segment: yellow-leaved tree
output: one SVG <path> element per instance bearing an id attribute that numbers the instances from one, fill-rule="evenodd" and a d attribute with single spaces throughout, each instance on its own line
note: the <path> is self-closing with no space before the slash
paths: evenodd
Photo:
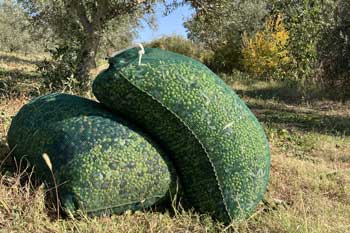
<path id="1" fill-rule="evenodd" d="M 283 17 L 281 14 L 269 17 L 266 22 L 265 26 L 262 30 L 257 32 L 254 36 L 250 37 L 245 32 L 242 39 L 242 53 L 243 57 L 242 62 L 245 70 L 256 77 L 261 78 L 273 79 L 278 78 L 282 78 L 291 60 L 288 52 L 287 45 L 289 37 L 289 34 L 283 23 Z"/>

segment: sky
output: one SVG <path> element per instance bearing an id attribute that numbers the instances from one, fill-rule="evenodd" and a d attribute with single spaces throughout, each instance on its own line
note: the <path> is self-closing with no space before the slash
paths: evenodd
<path id="1" fill-rule="evenodd" d="M 186 30 L 182 24 L 192 15 L 193 11 L 188 5 L 178 8 L 169 15 L 163 17 L 164 7 L 159 4 L 156 9 L 156 17 L 158 26 L 156 30 L 152 30 L 147 24 L 143 24 L 144 28 L 139 29 L 139 37 L 135 38 L 134 42 L 148 42 L 154 39 L 156 39 L 165 35 L 181 35 L 185 37 L 187 36 Z"/>

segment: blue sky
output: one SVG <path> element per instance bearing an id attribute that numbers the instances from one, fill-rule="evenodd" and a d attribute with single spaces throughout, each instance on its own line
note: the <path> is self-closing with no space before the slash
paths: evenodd
<path id="1" fill-rule="evenodd" d="M 184 21 L 189 18 L 194 11 L 187 5 L 183 7 L 179 7 L 168 16 L 163 16 L 164 6 L 158 5 L 156 9 L 156 16 L 158 27 L 156 30 L 152 30 L 147 24 L 144 24 L 144 28 L 139 29 L 139 37 L 135 38 L 135 42 L 148 42 L 154 39 L 161 37 L 165 35 L 174 35 L 172 34 L 181 35 L 186 37 L 186 30 L 183 25 Z"/>

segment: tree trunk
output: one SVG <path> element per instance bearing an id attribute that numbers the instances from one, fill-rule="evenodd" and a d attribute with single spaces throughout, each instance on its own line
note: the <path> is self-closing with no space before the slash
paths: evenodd
<path id="1" fill-rule="evenodd" d="M 100 41 L 100 36 L 98 32 L 91 32 L 86 35 L 85 39 L 82 43 L 80 54 L 78 60 L 78 64 L 76 74 L 77 79 L 79 82 L 79 88 L 84 92 L 88 91 L 91 87 L 90 82 L 90 78 L 89 74 L 91 70 L 92 69 L 96 67 L 96 63 L 95 60 Z"/>

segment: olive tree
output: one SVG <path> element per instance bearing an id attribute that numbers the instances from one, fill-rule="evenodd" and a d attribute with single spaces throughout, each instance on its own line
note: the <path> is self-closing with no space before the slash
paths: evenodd
<path id="1" fill-rule="evenodd" d="M 264 26 L 264 20 L 268 13 L 266 1 L 262 0 L 224 0 L 220 1 L 216 0 L 212 1 L 206 0 L 201 1 L 190 1 L 195 10 L 195 14 L 193 16 L 185 25 L 189 32 L 189 38 L 198 43 L 202 43 L 206 48 L 215 52 L 213 59 L 209 61 L 211 68 L 217 71 L 231 72 L 235 68 L 240 68 L 239 62 L 241 55 L 242 36 L 244 32 L 252 34 Z"/>
<path id="2" fill-rule="evenodd" d="M 145 14 L 153 12 L 153 6 L 157 0 L 132 0 L 128 1 L 110 0 L 99 0 L 95 1 L 89 0 L 19 0 L 20 4 L 31 18 L 32 22 L 36 25 L 43 26 L 53 31 L 53 34 L 60 48 L 71 47 L 70 50 L 75 50 L 76 56 L 73 60 L 76 64 L 74 74 L 79 83 L 79 87 L 83 90 L 89 89 L 89 72 L 95 65 L 95 60 L 98 50 L 103 43 L 108 43 L 108 36 L 104 37 L 106 30 L 117 31 L 119 35 L 125 33 L 124 39 L 133 37 L 130 34 L 130 30 L 137 25 L 139 21 Z M 119 29 L 125 29 L 124 31 Z"/>
<path id="3" fill-rule="evenodd" d="M 4 0 L 0 2 L 0 49 L 4 51 L 14 52 L 18 51 L 26 53 L 37 51 L 39 50 L 42 51 L 41 43 L 37 43 L 33 37 L 31 33 L 31 25 L 28 17 L 21 7 L 13 0 Z"/>
<path id="4" fill-rule="evenodd" d="M 290 71 L 290 78 L 296 80 L 305 82 L 307 81 L 311 81 L 318 69 L 318 59 L 317 46 L 321 39 L 324 30 L 334 24 L 333 14 L 336 5 L 335 0 L 275 0 L 271 2 L 271 12 L 277 14 L 275 13 L 283 14 L 285 18 L 284 21 L 290 36 L 287 48 L 288 47 L 290 54 L 293 58 L 293 65 Z"/>
<path id="5" fill-rule="evenodd" d="M 334 13 L 334 18 L 335 22 L 331 25 L 323 30 L 322 35 L 322 39 L 318 45 L 318 54 L 319 58 L 320 72 L 317 78 L 325 87 L 335 90 L 343 91 L 343 97 L 349 98 L 350 96 L 349 92 L 350 88 L 350 0 L 339 0 L 336 6 L 336 9 Z"/>

